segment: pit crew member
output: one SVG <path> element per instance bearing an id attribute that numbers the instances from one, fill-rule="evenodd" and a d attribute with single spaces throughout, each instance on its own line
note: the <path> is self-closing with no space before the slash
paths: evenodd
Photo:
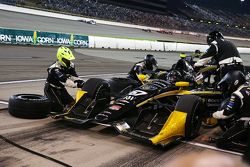
<path id="1" fill-rule="evenodd" d="M 139 81 L 138 77 L 137 76 L 137 75 L 142 74 L 150 74 L 154 73 L 157 68 L 158 68 L 158 64 L 156 59 L 153 55 L 149 54 L 145 56 L 144 60 L 136 63 L 132 68 L 128 74 L 129 75 L 128 78 Z"/>
<path id="2" fill-rule="evenodd" d="M 226 74 L 230 71 L 234 70 L 239 70 L 243 72 L 244 72 L 243 62 L 238 51 L 236 47 L 232 42 L 225 40 L 221 32 L 217 31 L 212 31 L 214 32 L 209 33 L 207 37 L 207 42 L 210 47 L 208 49 L 200 58 L 194 65 L 196 67 L 200 67 L 206 65 L 212 59 L 214 59 L 219 68 L 220 78 L 221 79 Z"/>
<path id="3" fill-rule="evenodd" d="M 240 141 L 242 139 L 242 135 L 239 134 L 245 130 L 246 130 L 244 126 L 245 122 L 246 121 L 239 121 L 245 118 L 249 118 L 250 116 L 250 110 L 249 112 L 250 105 L 249 100 L 250 102 L 250 87 L 248 83 L 247 81 L 246 83 L 245 75 L 240 71 L 232 71 L 228 73 L 227 73 L 218 84 L 220 88 L 221 86 L 222 91 L 231 94 L 231 95 L 228 101 L 222 106 L 220 110 L 214 113 L 213 112 L 213 117 L 219 120 L 225 120 L 229 121 L 230 125 L 226 130 L 224 134 L 216 140 L 216 143 L 218 147 L 228 149 L 241 148 L 241 145 L 236 143 L 231 140 L 233 138 Z M 244 135 L 246 136 L 246 133 L 241 133 Z"/>
<path id="4" fill-rule="evenodd" d="M 74 55 L 70 49 L 64 46 L 62 46 L 58 48 L 57 53 L 57 61 L 55 62 L 47 69 L 48 75 L 45 85 L 44 89 L 45 97 L 46 95 L 51 102 L 52 104 L 52 112 L 54 112 L 58 113 L 62 112 L 67 108 L 71 106 L 74 102 L 74 100 L 72 96 L 68 93 L 65 87 L 77 88 L 81 88 L 84 84 L 83 80 L 79 78 L 75 70 L 75 66 L 73 62 L 70 62 L 75 59 Z"/>

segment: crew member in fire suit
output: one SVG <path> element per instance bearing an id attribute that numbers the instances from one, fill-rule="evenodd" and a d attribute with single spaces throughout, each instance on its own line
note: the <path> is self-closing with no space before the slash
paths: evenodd
<path id="1" fill-rule="evenodd" d="M 74 100 L 72 96 L 70 95 L 69 94 L 65 87 L 78 88 L 82 88 L 83 84 L 84 86 L 84 81 L 80 78 L 78 76 L 75 70 L 75 65 L 71 61 L 75 59 L 74 55 L 70 49 L 64 46 L 62 46 L 58 48 L 57 53 L 57 61 L 55 62 L 47 69 L 48 75 L 45 85 L 44 89 L 45 97 L 46 95 L 51 102 L 52 104 L 52 112 L 59 113 L 63 112 L 73 104 L 74 104 Z"/>
<path id="2" fill-rule="evenodd" d="M 216 139 L 216 143 L 218 147 L 228 149 L 235 150 L 239 150 L 246 149 L 242 145 L 234 141 L 245 139 L 247 135 L 246 130 L 245 123 L 244 119 L 250 117 L 250 102 L 249 104 L 250 98 L 250 87 L 248 82 L 246 82 L 245 75 L 240 71 L 232 71 L 227 73 L 218 84 L 222 91 L 230 94 L 229 98 L 226 102 L 217 112 L 213 113 L 213 117 L 219 120 L 223 120 L 228 122 L 229 126 L 228 125 L 225 132 L 220 138 Z M 248 155 L 250 152 L 248 150 Z"/>
<path id="3" fill-rule="evenodd" d="M 136 63 L 132 68 L 128 74 L 129 75 L 128 78 L 138 81 L 140 80 L 138 79 L 137 75 L 142 74 L 153 74 L 156 69 L 158 68 L 158 64 L 156 59 L 153 55 L 149 54 L 145 56 L 144 60 Z"/>
<path id="4" fill-rule="evenodd" d="M 194 65 L 196 67 L 201 67 L 205 65 L 211 61 L 212 59 L 215 60 L 216 64 L 218 65 L 219 71 L 219 75 L 220 79 L 230 71 L 234 71 L 238 70 L 244 72 L 243 62 L 238 51 L 236 47 L 232 42 L 225 40 L 221 32 L 217 31 L 212 31 L 207 37 L 207 42 L 210 47 L 208 49 L 200 58 Z"/>

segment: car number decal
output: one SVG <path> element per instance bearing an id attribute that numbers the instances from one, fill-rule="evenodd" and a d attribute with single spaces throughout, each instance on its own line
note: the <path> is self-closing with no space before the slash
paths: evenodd
<path id="1" fill-rule="evenodd" d="M 147 92 L 140 90 L 135 90 L 129 93 L 130 96 L 140 96 L 148 94 L 147 93 Z"/>

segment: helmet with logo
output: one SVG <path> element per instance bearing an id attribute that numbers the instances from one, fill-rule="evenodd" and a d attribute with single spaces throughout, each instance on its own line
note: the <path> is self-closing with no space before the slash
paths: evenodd
<path id="1" fill-rule="evenodd" d="M 71 50 L 68 48 L 64 46 L 62 46 L 58 48 L 57 54 L 57 58 L 60 64 L 63 66 L 68 68 L 70 65 L 70 61 L 75 59 L 75 58 Z"/>
<path id="2" fill-rule="evenodd" d="M 153 70 L 153 67 L 158 67 L 158 64 L 156 59 L 153 55 L 149 54 L 145 56 L 144 60 L 145 64 L 148 68 L 152 68 Z"/>
<path id="3" fill-rule="evenodd" d="M 222 91 L 226 93 L 230 93 L 230 94 L 237 90 L 240 86 L 244 84 L 246 81 L 245 75 L 240 71 L 231 71 L 227 73 L 221 80 L 218 84 L 218 86 Z"/>
<path id="4" fill-rule="evenodd" d="M 209 33 L 207 37 L 207 42 L 210 46 L 211 42 L 212 42 L 217 39 L 224 39 L 223 34 L 221 32 L 217 31 L 213 31 Z"/>

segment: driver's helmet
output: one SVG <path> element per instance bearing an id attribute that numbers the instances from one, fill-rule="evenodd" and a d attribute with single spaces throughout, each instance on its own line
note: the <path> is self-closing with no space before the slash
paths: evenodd
<path id="1" fill-rule="evenodd" d="M 75 58 L 71 50 L 68 48 L 64 46 L 60 46 L 62 47 L 59 47 L 57 53 L 57 57 L 58 61 L 62 66 L 67 68 L 70 67 L 70 63 L 71 63 L 70 61 L 75 59 Z"/>
<path id="2" fill-rule="evenodd" d="M 175 70 L 181 71 L 179 70 L 185 70 L 186 68 L 186 64 L 184 59 L 179 59 L 175 66 Z"/>
<path id="3" fill-rule="evenodd" d="M 171 70 L 173 71 L 168 72 L 166 76 L 166 81 L 169 81 L 170 83 L 174 83 L 182 80 L 182 75 L 180 71 L 176 70 Z"/>
<path id="4" fill-rule="evenodd" d="M 210 45 L 214 40 L 219 39 L 224 39 L 223 34 L 221 32 L 217 31 L 213 31 L 209 33 L 207 37 L 207 43 Z"/>
<path id="5" fill-rule="evenodd" d="M 175 71 L 176 70 L 181 71 L 181 73 L 186 72 L 192 72 L 193 70 L 193 68 L 186 59 L 179 59 L 175 66 L 173 67 Z"/>
<path id="6" fill-rule="evenodd" d="M 221 80 L 218 84 L 218 87 L 225 93 L 230 93 L 230 94 L 237 90 L 240 86 L 244 84 L 246 81 L 245 75 L 240 71 L 230 71 L 232 72 L 228 72 Z"/>
<path id="7" fill-rule="evenodd" d="M 146 67 L 150 69 L 150 70 L 154 70 L 153 69 L 155 66 L 157 69 L 158 65 L 157 60 L 156 59 L 153 55 L 149 54 L 145 56 L 144 60 Z"/>

